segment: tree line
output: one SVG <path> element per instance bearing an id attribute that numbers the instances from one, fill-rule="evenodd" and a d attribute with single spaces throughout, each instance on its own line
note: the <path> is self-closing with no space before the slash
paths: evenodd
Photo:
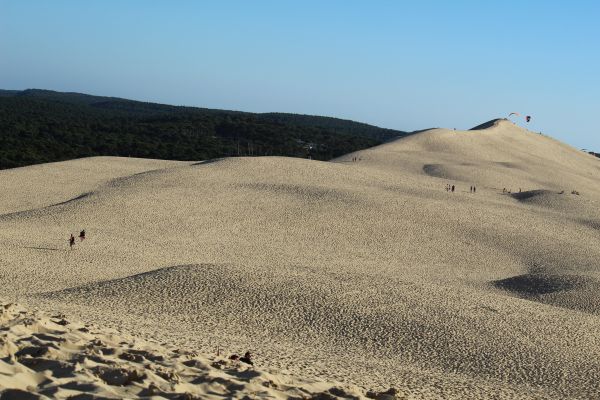
<path id="1" fill-rule="evenodd" d="M 64 93 L 39 90 L 0 91 L 0 169 L 93 156 L 124 156 L 191 161 L 230 156 L 287 156 L 328 160 L 344 154 L 377 145 L 406 133 L 341 119 L 303 115 L 270 113 L 259 114 L 188 107 L 180 107 L 74 93 Z"/>

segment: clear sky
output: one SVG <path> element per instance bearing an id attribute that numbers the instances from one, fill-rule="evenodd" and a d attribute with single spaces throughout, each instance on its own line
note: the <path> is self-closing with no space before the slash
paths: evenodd
<path id="1" fill-rule="evenodd" d="M 95 0 L 0 0 L 0 89 L 39 88 L 113 96 L 164 103 L 260 112 L 273 111 L 335 116 L 402 130 L 442 127 L 465 129 L 513 111 L 533 116 L 528 128 L 548 134 L 580 148 L 600 151 L 599 123 L 596 118 L 600 112 L 600 1 L 496 1 L 272 0 L 209 1 Z"/>

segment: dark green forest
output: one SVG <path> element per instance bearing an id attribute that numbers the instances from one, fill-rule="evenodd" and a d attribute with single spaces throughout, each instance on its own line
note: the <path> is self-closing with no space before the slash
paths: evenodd
<path id="1" fill-rule="evenodd" d="M 93 156 L 124 156 L 179 160 L 202 160 L 227 156 L 289 156 L 327 160 L 354 151 L 374 146 L 408 133 L 341 119 L 317 116 L 275 113 L 260 114 L 148 103 L 116 98 L 33 89 L 21 91 L 0 90 L 0 169 Z"/>

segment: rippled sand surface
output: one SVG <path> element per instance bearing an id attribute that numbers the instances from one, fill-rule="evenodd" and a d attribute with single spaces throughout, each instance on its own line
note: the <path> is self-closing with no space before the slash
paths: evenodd
<path id="1" fill-rule="evenodd" d="M 221 159 L 208 162 L 184 163 L 118 158 L 92 158 L 0 172 L 0 181 L 12 189 L 0 197 L 0 280 L 3 297 L 188 348 L 209 353 L 220 347 L 231 352 L 252 348 L 260 365 L 305 376 L 346 382 L 369 388 L 397 388 L 411 398 L 598 398 L 600 386 L 600 159 L 501 119 L 482 129 L 467 131 L 433 129 L 329 162 L 275 157 Z M 57 171 L 85 169 L 89 171 L 65 182 L 55 180 Z M 85 228 L 88 237 L 69 251 L 67 236 Z M 446 184 L 455 185 L 455 193 L 445 191 Z"/>

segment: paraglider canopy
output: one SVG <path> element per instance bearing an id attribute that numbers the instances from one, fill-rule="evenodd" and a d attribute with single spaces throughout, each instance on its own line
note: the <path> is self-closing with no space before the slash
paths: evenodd
<path id="1" fill-rule="evenodd" d="M 511 117 L 513 115 L 520 116 L 520 114 L 516 112 L 512 112 L 507 116 Z"/>

